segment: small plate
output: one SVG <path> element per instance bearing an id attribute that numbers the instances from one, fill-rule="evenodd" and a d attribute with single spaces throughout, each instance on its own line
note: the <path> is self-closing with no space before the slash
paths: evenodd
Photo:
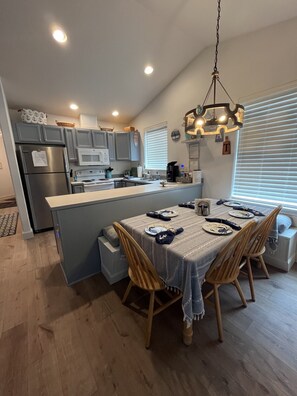
<path id="1" fill-rule="evenodd" d="M 223 205 L 230 207 L 238 207 L 242 206 L 242 203 L 237 201 L 228 201 L 223 203 L 225 204 Z"/>
<path id="2" fill-rule="evenodd" d="M 207 223 L 203 224 L 202 228 L 206 231 L 212 234 L 221 235 L 228 235 L 232 233 L 233 231 L 230 226 L 221 223 L 217 223 L 213 222 L 215 223 Z"/>
<path id="3" fill-rule="evenodd" d="M 254 214 L 250 212 L 246 211 L 234 210 L 232 210 L 228 212 L 230 216 L 237 218 L 248 219 L 253 218 L 254 216 Z"/>
<path id="4" fill-rule="evenodd" d="M 159 224 L 155 224 L 157 225 L 152 225 L 146 228 L 145 227 L 145 232 L 149 235 L 154 236 L 163 231 L 167 231 L 169 229 L 163 225 Z"/>
<path id="5" fill-rule="evenodd" d="M 161 211 L 156 211 L 157 213 L 162 215 L 162 216 L 170 218 L 178 216 L 178 212 L 177 212 L 173 210 L 159 210 Z"/>

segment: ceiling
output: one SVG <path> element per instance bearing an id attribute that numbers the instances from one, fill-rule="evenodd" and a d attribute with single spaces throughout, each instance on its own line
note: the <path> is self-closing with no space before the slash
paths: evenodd
<path id="1" fill-rule="evenodd" d="M 14 108 L 32 108 L 54 114 L 77 117 L 79 113 L 98 115 L 99 120 L 114 122 L 111 112 L 116 108 L 120 114 L 116 122 L 128 123 L 155 97 L 166 87 L 182 69 L 206 47 L 215 43 L 216 0 L 30 0 L 26 1 L 14 0 L 0 0 L 0 75 L 3 81 L 9 107 Z M 252 0 L 246 1 L 222 0 L 221 41 L 274 24 L 297 16 L 297 0 Z M 52 39 L 51 31 L 54 26 L 60 26 L 67 32 L 68 40 L 65 45 L 60 45 Z M 152 64 L 156 71 L 150 76 L 144 75 L 143 71 L 146 64 Z M 80 108 L 75 112 L 69 109 L 70 102 L 76 102 Z"/>

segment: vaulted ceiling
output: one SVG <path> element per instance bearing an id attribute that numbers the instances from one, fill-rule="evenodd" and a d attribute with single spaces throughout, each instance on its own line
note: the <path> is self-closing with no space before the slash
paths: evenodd
<path id="1" fill-rule="evenodd" d="M 159 94 L 182 69 L 206 47 L 215 44 L 216 0 L 27 0 L 0 0 L 0 73 L 4 86 L 9 106 L 13 108 L 32 108 L 54 114 L 76 116 L 80 113 L 93 114 L 103 121 L 115 121 L 110 113 L 116 108 L 119 112 L 118 122 L 129 122 L 155 97 Z M 297 0 L 222 0 L 221 39 L 224 40 L 293 18 L 297 16 Z M 51 33 L 55 26 L 61 27 L 67 32 L 68 40 L 63 46 L 53 40 Z M 143 71 L 146 64 L 152 64 L 155 70 L 152 75 L 146 76 Z M 74 112 L 68 108 L 71 102 L 77 103 L 80 109 Z"/>

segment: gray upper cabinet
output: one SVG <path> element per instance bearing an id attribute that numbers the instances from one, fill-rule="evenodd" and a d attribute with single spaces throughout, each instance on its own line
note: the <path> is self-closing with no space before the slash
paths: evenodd
<path id="1" fill-rule="evenodd" d="M 14 128 L 15 134 L 15 138 L 16 142 L 21 143 L 41 143 L 42 141 L 41 129 L 41 125 L 36 124 L 22 123 L 17 123 Z"/>
<path id="2" fill-rule="evenodd" d="M 106 134 L 107 138 L 107 144 L 109 151 L 109 155 L 110 161 L 112 161 L 116 160 L 115 143 L 115 133 L 111 132 L 107 132 Z"/>
<path id="3" fill-rule="evenodd" d="M 116 142 L 116 156 L 117 160 L 130 160 L 130 138 L 129 133 L 120 132 L 115 134 Z"/>
<path id="4" fill-rule="evenodd" d="M 46 143 L 55 144 L 65 144 L 65 141 L 63 132 L 63 128 L 57 126 L 47 125 L 43 125 L 42 128 L 43 141 Z"/>
<path id="5" fill-rule="evenodd" d="M 140 161 L 140 133 L 137 131 L 134 132 L 130 132 L 126 133 L 124 132 L 120 133 L 116 133 L 116 160 L 123 160 Z"/>
<path id="6" fill-rule="evenodd" d="M 88 129 L 76 129 L 76 144 L 78 148 L 92 148 L 93 146 L 92 135 L 92 131 Z"/>
<path id="7" fill-rule="evenodd" d="M 17 123 L 14 129 L 14 133 L 16 142 L 20 143 L 55 144 L 60 145 L 65 143 L 63 132 L 63 128 L 57 127 L 59 126 L 44 125 L 25 123 Z"/>
<path id="8" fill-rule="evenodd" d="M 75 138 L 75 130 L 71 128 L 66 128 L 64 129 L 66 148 L 67 146 L 68 158 L 70 162 L 78 161 L 77 160 L 76 140 Z"/>
<path id="9" fill-rule="evenodd" d="M 92 130 L 93 147 L 96 148 L 107 148 L 107 140 L 106 133 L 107 132 L 103 131 Z"/>
<path id="10" fill-rule="evenodd" d="M 140 133 L 137 131 L 132 131 L 134 132 L 129 132 L 130 138 L 130 160 L 133 161 L 140 161 Z"/>

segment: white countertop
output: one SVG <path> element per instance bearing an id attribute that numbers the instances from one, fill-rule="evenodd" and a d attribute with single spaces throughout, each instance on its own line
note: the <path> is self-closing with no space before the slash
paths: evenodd
<path id="1" fill-rule="evenodd" d="M 101 202 L 113 200 L 126 199 L 127 197 L 131 197 L 136 196 L 154 193 L 165 192 L 169 189 L 180 189 L 192 187 L 196 184 L 191 183 L 187 184 L 167 183 L 164 188 L 160 185 L 160 181 L 155 181 L 150 184 L 131 187 L 127 187 L 100 191 L 88 192 L 56 196 L 50 197 L 46 197 L 46 200 L 52 211 L 61 208 L 66 208 L 78 206 L 83 206 L 91 204 L 95 204 Z"/>

